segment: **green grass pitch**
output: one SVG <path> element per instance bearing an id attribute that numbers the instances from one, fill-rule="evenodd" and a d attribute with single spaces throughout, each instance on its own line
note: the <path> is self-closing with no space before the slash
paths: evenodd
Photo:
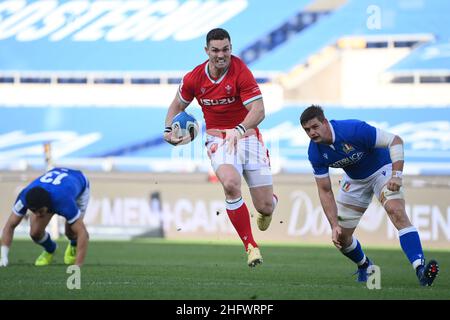
<path id="1" fill-rule="evenodd" d="M 63 261 L 63 253 L 67 242 L 60 242 L 52 265 L 45 267 L 33 267 L 34 261 L 42 249 L 29 240 L 15 240 L 10 253 L 10 266 L 0 269 L 0 300 L 14 299 L 146 299 L 183 300 L 187 299 L 216 300 L 230 300 L 357 299 L 450 299 L 450 251 L 425 251 L 426 257 L 438 259 L 441 272 L 432 287 L 420 287 L 411 267 L 401 249 L 386 249 L 366 248 L 366 253 L 381 269 L 381 290 L 369 290 L 365 285 L 357 282 L 352 274 L 355 269 L 352 263 L 331 246 L 301 246 L 260 243 L 264 261 L 262 265 L 251 270 L 246 264 L 246 256 L 242 246 L 236 243 L 206 242 L 187 242 L 160 240 L 146 240 L 107 242 L 91 241 L 85 266 L 81 268 L 81 289 L 69 290 L 66 285 L 69 275 Z"/>

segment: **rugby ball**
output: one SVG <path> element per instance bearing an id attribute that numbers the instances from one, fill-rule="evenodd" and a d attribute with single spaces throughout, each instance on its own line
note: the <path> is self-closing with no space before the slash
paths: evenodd
<path id="1" fill-rule="evenodd" d="M 190 136 L 190 141 L 189 139 L 179 144 L 186 144 L 194 140 L 198 133 L 199 129 L 198 123 L 194 116 L 183 111 L 175 116 L 172 121 L 171 125 L 173 132 L 177 132 L 177 138 L 181 138 L 186 136 Z"/>

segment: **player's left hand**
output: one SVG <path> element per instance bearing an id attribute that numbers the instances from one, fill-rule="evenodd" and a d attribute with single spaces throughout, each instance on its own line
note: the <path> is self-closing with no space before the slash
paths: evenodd
<path id="1" fill-rule="evenodd" d="M 225 135 L 224 144 L 228 143 L 227 145 L 227 149 L 226 149 L 229 154 L 232 154 L 236 152 L 236 149 L 239 138 L 240 139 L 243 137 L 241 133 L 237 130 L 233 128 L 234 129 L 228 129 L 224 130 Z"/>
<path id="2" fill-rule="evenodd" d="M 387 183 L 387 189 L 394 192 L 399 191 L 401 186 L 402 186 L 402 179 L 398 177 L 391 177 Z"/>
<path id="3" fill-rule="evenodd" d="M 8 258 L 7 256 L 2 256 L 0 259 L 0 267 L 7 267 L 9 263 Z"/>
<path id="4" fill-rule="evenodd" d="M 7 267 L 9 263 L 8 257 L 9 249 L 7 246 L 2 245 L 1 247 L 0 256 L 0 267 Z"/>

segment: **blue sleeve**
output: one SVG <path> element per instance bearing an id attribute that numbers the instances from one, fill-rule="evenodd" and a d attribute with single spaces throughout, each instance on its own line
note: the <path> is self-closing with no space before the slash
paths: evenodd
<path id="1" fill-rule="evenodd" d="M 308 157 L 310 162 L 313 169 L 313 172 L 315 177 L 328 176 L 329 172 L 329 166 L 318 160 L 319 151 L 317 148 L 317 146 L 312 143 L 311 143 L 308 149 Z"/>
<path id="2" fill-rule="evenodd" d="M 315 177 L 324 177 L 329 175 L 329 167 L 319 163 L 315 163 L 311 161 L 310 161 L 313 168 L 313 172 Z"/>
<path id="3" fill-rule="evenodd" d="M 26 205 L 25 204 L 25 193 L 23 189 L 18 196 L 12 210 L 16 215 L 24 216 L 26 213 L 28 209 Z"/>

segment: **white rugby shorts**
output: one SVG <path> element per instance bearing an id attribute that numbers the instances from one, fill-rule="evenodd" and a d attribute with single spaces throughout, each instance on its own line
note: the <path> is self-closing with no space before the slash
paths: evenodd
<path id="1" fill-rule="evenodd" d="M 251 135 L 238 140 L 237 145 L 236 152 L 232 154 L 227 153 L 227 146 L 228 142 L 224 143 L 225 140 L 220 137 L 207 134 L 206 146 L 211 162 L 212 166 L 215 172 L 223 164 L 232 164 L 240 174 L 244 176 L 250 188 L 259 186 L 272 185 L 272 176 L 270 166 L 270 160 L 268 150 L 261 141 L 259 141 L 256 135 Z"/>
<path id="2" fill-rule="evenodd" d="M 367 208 L 371 203 L 374 193 L 378 199 L 382 199 L 381 195 L 384 187 L 392 176 L 392 164 L 390 163 L 382 167 L 370 176 L 364 179 L 352 179 L 346 174 L 344 174 L 340 182 L 340 186 L 336 200 L 343 204 L 347 204 L 363 208 Z M 351 217 L 342 216 L 338 211 L 338 214 L 342 220 L 354 220 L 355 224 L 350 227 L 356 227 L 356 225 L 363 214 L 358 212 L 354 211 Z M 390 192 L 390 198 L 395 199 L 403 199 L 403 189 L 402 186 L 398 192 Z"/>

